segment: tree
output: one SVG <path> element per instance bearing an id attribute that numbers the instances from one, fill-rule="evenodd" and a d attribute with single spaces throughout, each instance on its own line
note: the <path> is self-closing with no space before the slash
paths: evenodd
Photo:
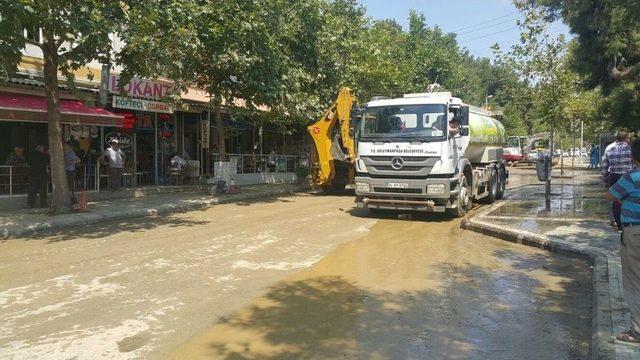
<path id="1" fill-rule="evenodd" d="M 127 82 L 131 76 L 138 74 L 154 76 L 164 75 L 175 76 L 179 67 L 174 65 L 177 55 L 186 53 L 177 48 L 187 42 L 179 40 L 190 30 L 182 26 L 189 21 L 189 13 L 195 9 L 192 2 L 185 0 L 169 2 L 157 0 L 145 2 L 144 8 L 133 0 L 84 0 L 80 1 L 32 0 L 17 1 L 0 0 L 0 75 L 5 79 L 14 72 L 21 59 L 21 51 L 25 48 L 26 40 L 23 34 L 24 29 L 41 29 L 42 41 L 36 44 L 42 51 L 44 60 L 44 79 L 47 107 L 49 148 L 53 189 L 50 212 L 55 213 L 70 211 L 71 207 L 64 168 L 61 127 L 61 116 L 59 94 L 59 73 L 64 75 L 70 88 L 74 88 L 74 71 L 97 59 L 102 63 L 109 63 L 113 60 L 124 67 L 124 75 L 120 80 Z M 127 44 L 116 52 L 110 36 L 118 36 Z M 158 23 L 167 25 L 161 29 L 157 28 Z M 172 41 L 164 41 L 170 35 Z"/>
<path id="2" fill-rule="evenodd" d="M 259 0 L 253 1 L 231 0 L 222 2 L 206 2 L 200 10 L 199 23 L 199 50 L 189 62 L 189 70 L 195 75 L 194 84 L 208 91 L 211 96 L 211 104 L 216 114 L 215 119 L 218 132 L 218 148 L 221 162 L 225 160 L 226 155 L 225 142 L 225 128 L 221 113 L 222 105 L 233 106 L 234 102 L 240 100 L 249 108 L 261 105 L 274 106 L 282 102 L 286 95 L 286 78 L 292 74 L 287 67 L 288 61 L 286 50 L 282 46 L 282 33 L 287 31 L 285 26 L 288 16 L 298 5 L 285 0 Z"/>
<path id="3" fill-rule="evenodd" d="M 604 107 L 608 112 L 609 117 L 619 126 L 638 128 L 637 116 L 640 112 L 640 2 L 624 0 L 534 0 L 525 4 L 527 9 L 540 9 L 545 12 L 546 20 L 551 21 L 562 18 L 576 36 L 577 45 L 572 57 L 572 66 L 577 72 L 585 77 L 584 85 L 590 89 L 600 88 L 606 96 Z"/>
<path id="4" fill-rule="evenodd" d="M 527 0 L 519 0 L 514 2 L 524 13 L 525 19 L 521 24 L 521 43 L 512 46 L 509 52 L 503 54 L 498 46 L 493 46 L 501 65 L 512 67 L 523 78 L 525 83 L 530 90 L 528 94 L 533 101 L 521 107 L 522 115 L 528 115 L 530 111 L 535 111 L 536 116 L 552 135 L 565 128 L 562 103 L 560 100 L 570 92 L 572 88 L 568 81 L 568 75 L 566 65 L 567 44 L 563 36 L 554 37 L 548 33 L 548 23 L 544 17 L 545 13 L 539 9 L 527 7 Z M 529 131 L 534 131 L 534 124 L 529 125 Z"/>
<path id="5" fill-rule="evenodd" d="M 21 58 L 21 51 L 25 46 L 26 40 L 22 34 L 25 28 L 42 30 L 42 41 L 37 44 L 42 51 L 44 60 L 44 78 L 48 119 L 48 133 L 53 191 L 50 210 L 54 213 L 69 211 L 71 206 L 67 188 L 62 146 L 58 72 L 70 74 L 72 70 L 108 53 L 110 46 L 109 31 L 118 25 L 118 21 L 125 15 L 118 1 L 90 1 L 70 2 L 48 1 L 3 1 L 0 5 L 0 15 L 3 25 L 0 44 L 4 73 L 5 77 L 13 72 Z"/>

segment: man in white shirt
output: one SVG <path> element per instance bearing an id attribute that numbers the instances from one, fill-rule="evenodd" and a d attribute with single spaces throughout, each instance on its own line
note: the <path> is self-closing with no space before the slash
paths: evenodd
<path id="1" fill-rule="evenodd" d="M 119 190 L 121 186 L 122 180 L 123 168 L 125 159 L 125 155 L 123 151 L 119 148 L 117 139 L 112 139 L 110 142 L 110 147 L 105 150 L 101 158 L 103 160 L 108 162 L 110 179 L 110 187 L 112 191 Z"/>

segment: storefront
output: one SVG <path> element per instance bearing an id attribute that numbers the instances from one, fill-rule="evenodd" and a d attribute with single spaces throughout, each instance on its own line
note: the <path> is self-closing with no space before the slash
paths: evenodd
<path id="1" fill-rule="evenodd" d="M 151 100 L 127 97 L 113 94 L 112 99 L 112 105 L 113 111 L 121 114 L 126 118 L 122 128 L 107 129 L 111 131 L 103 136 L 105 147 L 111 137 L 130 139 L 130 146 L 123 147 L 127 159 L 124 172 L 131 174 L 131 185 L 157 184 L 168 184 L 167 171 L 170 158 L 177 153 L 176 128 L 176 119 L 173 106 L 162 102 Z"/>
<path id="2" fill-rule="evenodd" d="M 48 146 L 47 126 L 48 122 L 46 104 L 46 100 L 40 89 L 23 89 L 15 88 L 16 92 L 0 91 L 0 160 L 2 164 L 0 170 L 0 194 L 22 193 L 26 191 L 26 167 L 33 151 L 37 145 Z M 76 172 L 78 185 L 82 188 L 92 188 L 95 182 L 94 167 L 96 157 L 100 155 L 101 149 L 99 135 L 104 128 L 122 127 L 124 120 L 122 116 L 92 105 L 92 100 L 80 101 L 67 94 L 62 94 L 60 101 L 62 130 L 63 140 L 71 142 L 75 151 L 82 160 Z M 9 165 L 6 162 L 8 155 L 15 151 L 24 152 L 26 163 Z"/>
<path id="3" fill-rule="evenodd" d="M 109 81 L 112 98 L 111 104 L 113 111 L 125 114 L 126 118 L 125 122 L 126 128 L 119 131 L 123 133 L 129 133 L 132 137 L 132 145 L 129 156 L 133 160 L 131 166 L 136 178 L 135 182 L 144 184 L 148 178 L 145 174 L 152 173 L 151 180 L 156 184 L 168 184 L 170 180 L 168 172 L 171 158 L 176 155 L 188 160 L 191 173 L 199 175 L 202 170 L 200 162 L 202 155 L 202 146 L 200 137 L 203 114 L 202 107 L 185 105 L 177 110 L 171 105 L 161 101 L 167 94 L 173 84 L 164 80 L 133 79 L 121 89 L 118 88 L 118 75 L 112 74 Z"/>

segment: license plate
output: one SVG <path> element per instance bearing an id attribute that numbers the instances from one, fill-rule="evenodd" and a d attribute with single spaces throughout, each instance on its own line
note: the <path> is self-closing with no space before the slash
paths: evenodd
<path id="1" fill-rule="evenodd" d="M 408 183 L 388 183 L 387 187 L 389 188 L 402 189 L 406 189 L 410 186 L 409 185 Z"/>

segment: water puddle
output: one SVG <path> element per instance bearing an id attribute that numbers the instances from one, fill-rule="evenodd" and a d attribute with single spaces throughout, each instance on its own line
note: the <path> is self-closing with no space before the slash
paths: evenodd
<path id="1" fill-rule="evenodd" d="M 342 245 L 311 267 L 274 286 L 250 305 L 216 324 L 170 354 L 169 358 L 276 359 L 307 358 L 339 358 L 394 359 L 414 358 L 493 359 L 526 358 L 533 354 L 540 358 L 588 358 L 590 319 L 590 269 L 586 262 L 490 238 L 459 229 L 460 222 L 443 218 L 417 219 L 410 221 L 388 219 L 380 220 L 365 237 Z"/>

